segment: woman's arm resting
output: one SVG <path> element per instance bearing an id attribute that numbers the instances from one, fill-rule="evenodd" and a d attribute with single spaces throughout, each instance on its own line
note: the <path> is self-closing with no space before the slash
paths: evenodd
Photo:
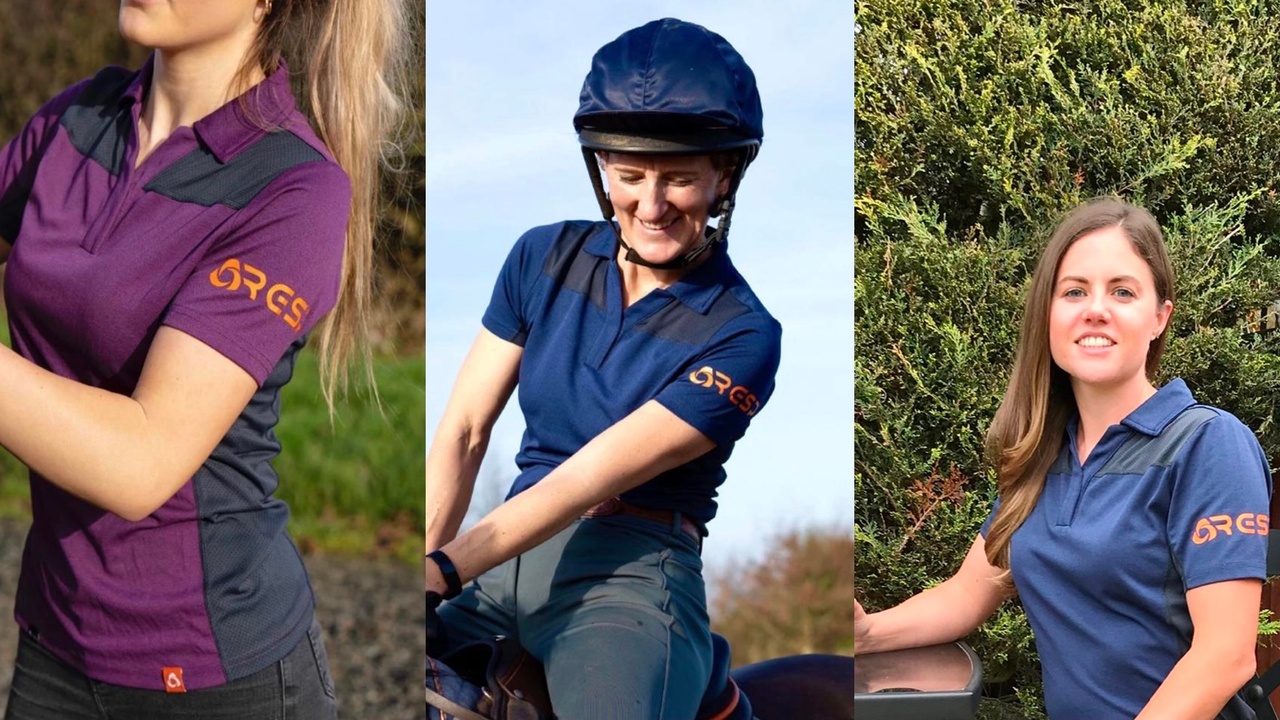
<path id="1" fill-rule="evenodd" d="M 464 582 L 539 544 L 564 528 L 595 504 L 626 491 L 666 471 L 703 455 L 715 446 L 710 439 L 656 401 L 649 401 L 593 439 L 533 487 L 498 507 L 473 527 L 442 548 L 455 564 Z M 428 587 L 438 577 L 428 563 Z"/>
<path id="2" fill-rule="evenodd" d="M 425 549 L 434 550 L 455 537 L 466 513 L 479 469 L 487 448 L 492 428 L 516 385 L 523 348 L 499 338 L 487 330 L 481 329 L 460 369 L 447 405 L 436 431 L 427 457 L 425 490 L 426 500 Z"/>
<path id="3" fill-rule="evenodd" d="M 1262 582 L 1255 579 L 1241 579 L 1209 584 L 1186 591 L 1187 603 L 1194 630 L 1191 647 L 1177 663 L 1138 716 L 1139 720 L 1190 720 L 1194 719 L 1213 720 L 1231 696 L 1242 688 L 1254 675 L 1256 668 L 1255 652 Z"/>
<path id="4" fill-rule="evenodd" d="M 858 653 L 867 653 L 930 645 L 958 640 L 971 633 L 992 614 L 1009 595 L 996 579 L 1002 573 L 986 559 L 984 539 L 979 533 L 955 575 L 935 587 L 928 589 L 885 611 L 864 615 L 855 613 L 855 634 Z"/>
<path id="5" fill-rule="evenodd" d="M 0 443 L 50 482 L 94 505 L 134 522 L 146 517 L 172 497 L 195 473 L 243 410 L 257 388 L 254 378 L 232 361 L 187 333 L 161 326 L 148 353 L 138 385 L 130 397 L 71 381 L 39 367 L 6 348 L 0 347 Z"/>

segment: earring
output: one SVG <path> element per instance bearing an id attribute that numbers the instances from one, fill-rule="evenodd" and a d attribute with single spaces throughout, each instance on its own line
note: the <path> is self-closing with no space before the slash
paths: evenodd
<path id="1" fill-rule="evenodd" d="M 269 15 L 272 11 L 273 4 L 273 0 L 266 0 L 265 11 L 264 15 Z"/>

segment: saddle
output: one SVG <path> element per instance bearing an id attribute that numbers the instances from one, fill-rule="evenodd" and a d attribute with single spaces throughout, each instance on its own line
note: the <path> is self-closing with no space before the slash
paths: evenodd
<path id="1" fill-rule="evenodd" d="M 429 720 L 555 720 L 541 664 L 515 642 L 502 636 L 469 644 L 435 658 L 428 656 L 426 675 L 426 702 Z M 724 637 L 713 633 L 713 669 L 707 692 L 700 703 L 696 720 L 750 720 L 753 716 L 750 702 L 729 675 L 729 643 Z"/>

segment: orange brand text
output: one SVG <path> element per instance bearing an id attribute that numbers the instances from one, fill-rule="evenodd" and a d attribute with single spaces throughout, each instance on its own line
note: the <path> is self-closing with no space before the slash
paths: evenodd
<path id="1" fill-rule="evenodd" d="M 303 298 L 297 296 L 292 288 L 283 283 L 268 284 L 268 278 L 265 272 L 248 263 L 243 263 L 238 259 L 232 258 L 227 260 L 210 274 L 209 279 L 213 286 L 232 292 L 246 292 L 250 300 L 261 300 L 270 311 L 281 318 L 296 331 L 300 331 L 303 318 L 310 306 Z"/>

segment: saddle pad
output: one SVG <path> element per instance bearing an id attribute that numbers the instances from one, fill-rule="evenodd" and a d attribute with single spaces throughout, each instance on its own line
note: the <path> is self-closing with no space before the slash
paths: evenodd
<path id="1" fill-rule="evenodd" d="M 425 685 L 427 690 L 427 720 L 474 720 L 485 717 L 475 710 L 483 696 L 482 688 L 465 679 L 447 665 L 434 658 L 427 656 L 426 661 Z"/>

